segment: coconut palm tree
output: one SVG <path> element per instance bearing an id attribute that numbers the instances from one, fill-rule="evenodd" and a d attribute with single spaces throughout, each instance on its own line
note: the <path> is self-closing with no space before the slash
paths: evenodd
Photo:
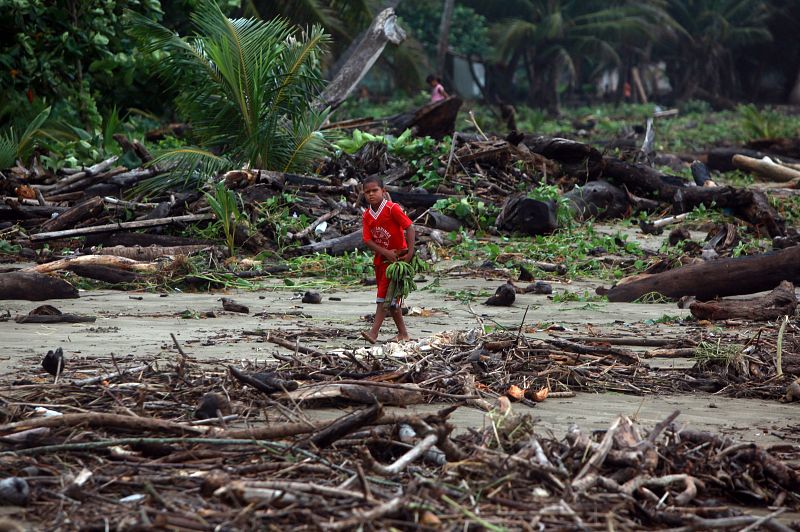
<path id="1" fill-rule="evenodd" d="M 131 33 L 137 38 L 144 52 L 160 52 L 164 58 L 160 65 L 160 75 L 180 93 L 176 101 L 178 111 L 190 124 L 199 146 L 176 149 L 160 154 L 156 161 L 174 165 L 170 175 L 148 184 L 158 189 L 189 181 L 199 183 L 206 177 L 225 168 L 246 166 L 283 171 L 302 171 L 323 154 L 325 141 L 319 130 L 326 117 L 326 112 L 316 112 L 311 105 L 323 86 L 318 60 L 329 38 L 318 25 L 303 33 L 283 20 L 228 19 L 213 0 L 202 0 L 190 18 L 196 33 L 190 37 L 181 37 L 156 22 L 132 12 L 126 14 Z"/>
<path id="2" fill-rule="evenodd" d="M 767 24 L 770 13 L 767 2 L 760 0 L 669 0 L 668 11 L 683 29 L 682 34 L 664 42 L 656 52 L 666 59 L 669 77 L 678 96 L 683 99 L 691 98 L 699 92 L 706 96 L 731 95 L 738 86 L 735 64 L 736 55 L 751 45 L 772 39 Z"/>
<path id="3" fill-rule="evenodd" d="M 589 70 L 596 71 L 621 64 L 620 49 L 633 46 L 644 48 L 645 44 L 659 34 L 659 29 L 673 24 L 663 8 L 663 2 L 659 0 L 644 1 L 552 0 L 530 0 L 531 11 L 527 18 L 511 20 L 495 26 L 500 58 L 512 73 L 520 63 L 524 66 L 530 87 L 529 102 L 535 104 L 544 101 L 556 112 L 559 108 L 559 84 L 563 81 L 574 83 L 583 77 L 583 72 Z"/>

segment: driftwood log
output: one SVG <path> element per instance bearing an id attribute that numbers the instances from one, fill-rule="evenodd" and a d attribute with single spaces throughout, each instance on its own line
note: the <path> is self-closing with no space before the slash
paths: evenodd
<path id="1" fill-rule="evenodd" d="M 362 250 L 366 248 L 363 242 L 362 233 L 361 229 L 343 236 L 309 244 L 298 248 L 300 254 L 326 253 L 332 255 L 341 255 L 347 252 L 351 252 L 357 249 Z"/>
<path id="2" fill-rule="evenodd" d="M 463 102 L 459 97 L 450 97 L 444 100 L 427 104 L 411 112 L 397 115 L 386 120 L 387 125 L 396 133 L 401 133 L 407 129 L 412 129 L 417 136 L 429 136 L 438 140 L 454 133 L 457 114 Z"/>
<path id="3" fill-rule="evenodd" d="M 97 233 L 111 232 L 124 229 L 135 229 L 168 225 L 174 223 L 194 222 L 208 220 L 212 219 L 214 215 L 210 214 L 197 214 L 169 217 L 160 219 L 125 222 L 56 231 L 46 232 L 35 234 L 30 237 L 31 241 L 41 241 L 62 238 L 74 237 Z"/>
<path id="4" fill-rule="evenodd" d="M 41 225 L 41 232 L 59 231 L 72 228 L 78 223 L 97 216 L 103 211 L 105 202 L 101 197 L 95 197 L 74 206 Z"/>
<path id="5" fill-rule="evenodd" d="M 779 182 L 787 182 L 796 180 L 800 180 L 800 171 L 794 169 L 784 165 L 776 163 L 767 157 L 760 159 L 752 158 L 741 154 L 733 155 L 732 162 L 738 168 L 751 172 L 762 178 Z"/>
<path id="6" fill-rule="evenodd" d="M 606 157 L 603 175 L 615 183 L 623 185 L 631 192 L 672 204 L 674 214 L 687 212 L 700 205 L 709 207 L 713 204 L 718 208 L 730 208 L 736 216 L 759 228 L 764 229 L 772 237 L 781 236 L 785 233 L 784 220 L 770 204 L 765 194 L 759 190 L 731 187 L 689 187 L 680 177 L 665 175 L 646 165 L 627 163 L 618 159 Z"/>
<path id="7" fill-rule="evenodd" d="M 642 274 L 626 278 L 606 292 L 610 302 L 632 302 L 648 294 L 654 293 L 676 299 L 685 296 L 694 296 L 700 300 L 709 300 L 719 297 L 748 294 L 771 290 L 785 280 L 795 284 L 800 283 L 800 246 L 795 246 L 774 253 L 717 260 L 682 267 L 656 274 Z"/>
<path id="8" fill-rule="evenodd" d="M 570 176 L 583 181 L 599 177 L 603 171 L 603 156 L 597 149 L 587 144 L 566 139 L 542 136 L 525 136 L 522 142 L 532 152 L 559 162 L 564 173 Z"/>
<path id="9" fill-rule="evenodd" d="M 797 307 L 797 299 L 794 285 L 788 281 L 783 281 L 767 295 L 749 299 L 722 299 L 705 302 L 696 301 L 690 305 L 691 314 L 698 319 L 709 320 L 742 319 L 761 321 L 775 320 L 785 315 L 793 316 Z"/>
<path id="10" fill-rule="evenodd" d="M 37 272 L 25 271 L 19 271 L 0 274 L 0 300 L 18 300 L 41 301 L 52 299 L 67 299 L 79 297 L 77 289 L 67 282 L 56 277 L 47 276 Z"/>

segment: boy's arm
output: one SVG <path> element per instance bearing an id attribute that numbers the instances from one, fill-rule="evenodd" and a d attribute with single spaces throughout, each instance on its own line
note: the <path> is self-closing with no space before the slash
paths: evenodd
<path id="1" fill-rule="evenodd" d="M 410 225 L 405 231 L 406 242 L 408 246 L 407 252 L 400 258 L 405 261 L 410 262 L 413 257 L 414 253 L 415 245 L 415 235 L 416 233 L 413 225 Z"/>
<path id="2" fill-rule="evenodd" d="M 393 251 L 383 247 L 375 242 L 376 241 L 369 239 L 371 240 L 365 240 L 364 242 L 367 247 L 377 254 L 387 259 L 388 261 L 393 262 L 397 260 L 397 254 Z"/>

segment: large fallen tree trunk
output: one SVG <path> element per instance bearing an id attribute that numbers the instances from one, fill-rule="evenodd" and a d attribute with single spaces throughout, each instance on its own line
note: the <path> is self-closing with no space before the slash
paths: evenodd
<path id="1" fill-rule="evenodd" d="M 760 190 L 730 187 L 684 187 L 677 190 L 673 199 L 673 212 L 678 213 L 688 212 L 700 205 L 708 207 L 714 206 L 721 209 L 728 208 L 732 210 L 734 215 L 759 229 L 764 228 L 771 237 L 781 236 L 785 234 L 785 221 L 772 206 L 764 192 Z"/>
<path id="2" fill-rule="evenodd" d="M 52 299 L 67 299 L 79 297 L 77 289 L 67 282 L 61 279 L 29 271 L 18 271 L 0 274 L 0 300 L 18 300 L 41 301 Z"/>
<path id="3" fill-rule="evenodd" d="M 387 8 L 377 14 L 361 39 L 356 42 L 345 52 L 348 57 L 345 63 L 327 86 L 320 96 L 316 106 L 321 110 L 327 107 L 335 109 L 344 101 L 379 58 L 387 43 L 399 44 L 406 39 L 406 33 L 397 23 L 397 17 L 393 8 Z"/>
<path id="4" fill-rule="evenodd" d="M 358 230 L 343 236 L 314 243 L 297 248 L 301 254 L 322 253 L 326 253 L 330 255 L 341 255 L 347 252 L 353 251 L 357 249 L 361 250 L 366 248 L 363 242 L 362 230 Z"/>
<path id="5" fill-rule="evenodd" d="M 583 180 L 598 178 L 603 172 L 603 156 L 596 148 L 587 144 L 567 139 L 542 136 L 532 136 L 526 135 L 522 142 L 532 152 L 559 162 L 563 171 L 568 175 Z"/>
<path id="6" fill-rule="evenodd" d="M 756 293 L 773 289 L 783 281 L 788 281 L 796 284 L 800 283 L 800 246 L 795 246 L 778 252 L 752 256 L 716 260 L 682 267 L 657 274 L 643 274 L 626 278 L 606 292 L 609 302 L 632 302 L 648 294 L 660 294 L 666 297 L 677 299 L 684 296 L 694 296 L 700 300 L 709 300 L 718 297 Z"/>
<path id="7" fill-rule="evenodd" d="M 696 301 L 690 305 L 691 314 L 698 319 L 707 320 L 742 319 L 761 321 L 774 320 L 786 315 L 793 316 L 797 307 L 797 301 L 794 285 L 788 281 L 782 281 L 773 291 L 766 295 L 750 299 L 723 299 L 704 302 Z"/>
<path id="8" fill-rule="evenodd" d="M 670 203 L 673 207 L 673 213 L 678 214 L 690 211 L 701 204 L 707 207 L 730 208 L 736 216 L 759 228 L 764 228 L 771 237 L 785 235 L 784 220 L 771 205 L 763 192 L 750 189 L 730 187 L 699 187 L 689 186 L 679 177 L 662 174 L 653 168 L 639 164 L 631 164 L 617 159 L 606 157 L 605 162 L 604 176 L 617 183 L 623 185 L 631 192 Z"/>

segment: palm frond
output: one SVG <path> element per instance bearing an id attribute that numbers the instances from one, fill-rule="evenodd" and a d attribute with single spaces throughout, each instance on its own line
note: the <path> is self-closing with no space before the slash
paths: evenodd
<path id="1" fill-rule="evenodd" d="M 5 134 L 0 134 L 0 169 L 6 169 L 11 167 L 15 164 L 17 151 L 17 144 L 13 138 L 13 131 L 10 131 Z"/>
<path id="2" fill-rule="evenodd" d="M 27 159 L 31 152 L 33 147 L 33 143 L 35 139 L 40 133 L 42 127 L 49 117 L 51 109 L 52 108 L 48 107 L 42 111 L 31 121 L 17 141 L 17 157 L 21 159 Z"/>
<path id="3" fill-rule="evenodd" d="M 131 15 L 132 33 L 145 41 L 144 50 L 160 47 L 168 53 L 161 65 L 161 74 L 170 78 L 180 94 L 176 101 L 179 112 L 190 122 L 194 134 L 202 148 L 173 151 L 161 157 L 174 164 L 171 174 L 179 173 L 185 178 L 211 174 L 225 167 L 246 165 L 275 170 L 290 168 L 297 171 L 307 168 L 312 159 L 321 155 L 324 140 L 317 132 L 326 115 L 313 112 L 311 105 L 323 86 L 320 70 L 320 56 L 330 39 L 319 25 L 301 33 L 282 19 L 266 21 L 250 18 L 227 18 L 213 0 L 202 0 L 190 18 L 197 32 L 193 38 L 181 37 L 140 16 Z M 169 181 L 171 185 L 182 183 L 181 179 Z"/>
<path id="4" fill-rule="evenodd" d="M 209 151 L 193 147 L 186 147 L 158 153 L 150 164 L 168 168 L 167 172 L 144 180 L 135 187 L 132 192 L 135 197 L 151 197 L 169 189 L 196 189 L 205 184 L 209 176 L 215 175 L 236 165 L 227 158 L 216 155 Z"/>

